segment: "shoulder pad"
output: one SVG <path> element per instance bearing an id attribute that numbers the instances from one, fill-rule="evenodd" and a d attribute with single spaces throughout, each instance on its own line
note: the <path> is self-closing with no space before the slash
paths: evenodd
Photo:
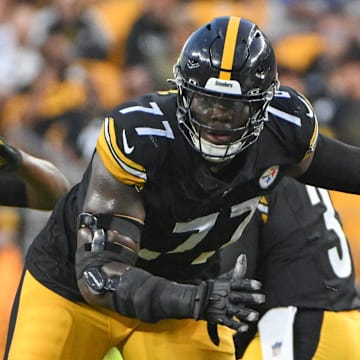
<path id="1" fill-rule="evenodd" d="M 152 171 L 162 163 L 166 153 L 169 141 L 173 141 L 175 137 L 176 119 L 176 96 L 170 95 L 149 94 L 123 104 L 114 109 L 105 120 L 99 135 L 97 142 L 96 149 L 106 168 L 120 181 L 126 184 L 135 185 L 142 189 L 148 178 L 148 172 Z"/>
<path id="2" fill-rule="evenodd" d="M 304 157 L 315 150 L 318 137 L 318 124 L 316 115 L 312 106 L 308 99 L 304 95 L 289 87 L 282 86 L 276 93 L 268 108 L 269 118 L 276 122 L 277 126 L 282 127 L 289 137 L 293 141 L 305 150 Z"/>

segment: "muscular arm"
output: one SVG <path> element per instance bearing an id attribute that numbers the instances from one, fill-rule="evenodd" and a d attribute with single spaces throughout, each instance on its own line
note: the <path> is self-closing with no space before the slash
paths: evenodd
<path id="1" fill-rule="evenodd" d="M 89 213 L 108 213 L 128 216 L 137 220 L 143 224 L 145 217 L 145 210 L 139 193 L 132 187 L 123 184 L 114 178 L 104 167 L 97 154 L 95 154 L 92 166 L 92 174 L 90 180 L 89 186 L 82 211 Z M 82 278 L 79 282 L 80 290 L 87 301 L 91 303 L 95 302 L 99 305 L 107 307 L 114 310 L 112 294 L 108 292 L 94 297 Z M 114 242 L 117 241 L 136 253 L 139 251 L 139 243 L 128 237 L 114 231 L 108 230 L 107 235 L 110 241 Z M 116 262 L 109 262 L 103 266 L 103 270 L 110 275 L 123 273 L 126 268 L 127 264 Z M 82 246 L 86 243 L 91 243 L 93 234 L 87 229 L 80 229 L 78 233 L 78 247 Z"/>
<path id="2" fill-rule="evenodd" d="M 45 210 L 51 210 L 59 198 L 69 190 L 69 183 L 61 171 L 52 163 L 46 160 L 35 157 L 28 154 L 23 151 L 19 150 L 22 158 L 21 165 L 14 171 L 24 183 L 27 198 L 27 202 L 26 206 L 31 208 Z"/>
<path id="3" fill-rule="evenodd" d="M 141 197 L 134 187 L 128 186 L 123 184 L 113 177 L 104 167 L 97 154 L 95 154 L 92 166 L 92 173 L 89 186 L 83 208 L 85 212 L 95 213 L 108 212 L 125 215 L 138 219 L 142 223 L 145 218 L 145 212 Z"/>
<path id="4" fill-rule="evenodd" d="M 8 206 L 13 206 L 28 207 L 43 210 L 51 210 L 62 195 L 69 190 L 69 184 L 67 180 L 60 170 L 53 164 L 48 161 L 33 156 L 9 144 L 4 138 L 0 136 L 0 183 L 2 191 L 0 198 L 1 204 Z"/>

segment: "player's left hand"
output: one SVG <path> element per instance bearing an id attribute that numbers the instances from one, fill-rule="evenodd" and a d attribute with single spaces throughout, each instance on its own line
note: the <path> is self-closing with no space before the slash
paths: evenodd
<path id="1" fill-rule="evenodd" d="M 21 164 L 22 160 L 22 157 L 20 151 L 14 147 L 8 144 L 8 143 L 4 138 L 0 136 L 0 171 L 6 171 L 10 172 L 15 170 L 19 168 Z"/>
<path id="2" fill-rule="evenodd" d="M 218 289 L 213 291 L 213 295 L 208 306 L 208 313 L 207 317 L 208 325 L 208 331 L 210 338 L 214 344 L 218 345 L 220 341 L 217 330 L 217 325 L 221 324 L 240 332 L 244 332 L 248 330 L 248 326 L 246 322 L 250 322 L 258 320 L 258 313 L 251 308 L 245 307 L 245 304 L 250 305 L 257 305 L 265 302 L 265 296 L 257 292 L 262 285 L 258 281 L 244 278 L 246 271 L 247 263 L 245 254 L 241 254 L 237 259 L 234 269 L 212 281 Z M 225 293 L 228 293 L 226 304 L 223 302 Z M 227 283 L 231 285 L 228 287 Z"/>

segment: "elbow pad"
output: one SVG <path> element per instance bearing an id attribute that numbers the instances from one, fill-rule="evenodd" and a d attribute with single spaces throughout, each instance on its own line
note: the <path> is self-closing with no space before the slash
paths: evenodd
<path id="1" fill-rule="evenodd" d="M 95 214 L 83 213 L 79 215 L 78 224 L 78 229 L 85 228 L 90 230 L 92 234 L 91 241 L 79 246 L 76 252 L 75 259 L 76 276 L 79 281 L 83 277 L 90 289 L 95 290 L 102 287 L 101 283 L 95 284 L 100 281 L 101 273 L 101 267 L 106 264 L 112 262 L 135 265 L 137 258 L 137 253 L 133 251 L 129 248 L 118 242 L 109 241 L 107 235 L 107 231 L 117 231 L 129 237 L 139 243 L 143 225 L 129 218 L 108 214 Z"/>

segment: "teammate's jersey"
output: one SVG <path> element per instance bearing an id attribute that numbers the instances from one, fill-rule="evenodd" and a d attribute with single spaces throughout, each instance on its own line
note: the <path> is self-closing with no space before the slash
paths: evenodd
<path id="1" fill-rule="evenodd" d="M 258 210 L 249 226 L 245 235 L 252 234 L 253 241 L 257 241 L 255 234 L 258 228 L 259 253 L 256 278 L 263 283 L 262 291 L 266 294 L 266 308 L 294 305 L 300 308 L 332 310 L 336 311 L 360 308 L 360 301 L 355 291 L 353 265 L 350 248 L 342 228 L 340 219 L 332 204 L 328 191 L 299 183 L 293 179 L 283 178 L 275 190 L 262 198 L 258 206 Z"/>
<path id="2" fill-rule="evenodd" d="M 215 174 L 210 171 L 201 155 L 190 146 L 178 127 L 176 115 L 176 94 L 171 92 L 149 94 L 124 104 L 113 110 L 106 119 L 99 135 L 96 150 L 108 171 L 121 182 L 137 188 L 143 199 L 146 215 L 139 256 L 138 266 L 155 274 L 175 281 L 194 282 L 217 275 L 219 270 L 218 261 L 218 250 L 236 241 L 254 213 L 261 195 L 266 193 L 277 184 L 287 167 L 301 161 L 317 145 L 317 122 L 311 107 L 301 95 L 289 88 L 281 88 L 272 101 L 262 133 L 254 144 L 236 156 L 224 170 Z M 76 226 L 77 216 L 81 211 L 91 169 L 91 163 L 81 182 L 58 204 L 45 228 L 33 242 L 27 254 L 26 265 L 35 277 L 47 286 L 70 298 L 81 299 L 76 284 L 74 268 L 74 255 L 76 247 Z"/>

